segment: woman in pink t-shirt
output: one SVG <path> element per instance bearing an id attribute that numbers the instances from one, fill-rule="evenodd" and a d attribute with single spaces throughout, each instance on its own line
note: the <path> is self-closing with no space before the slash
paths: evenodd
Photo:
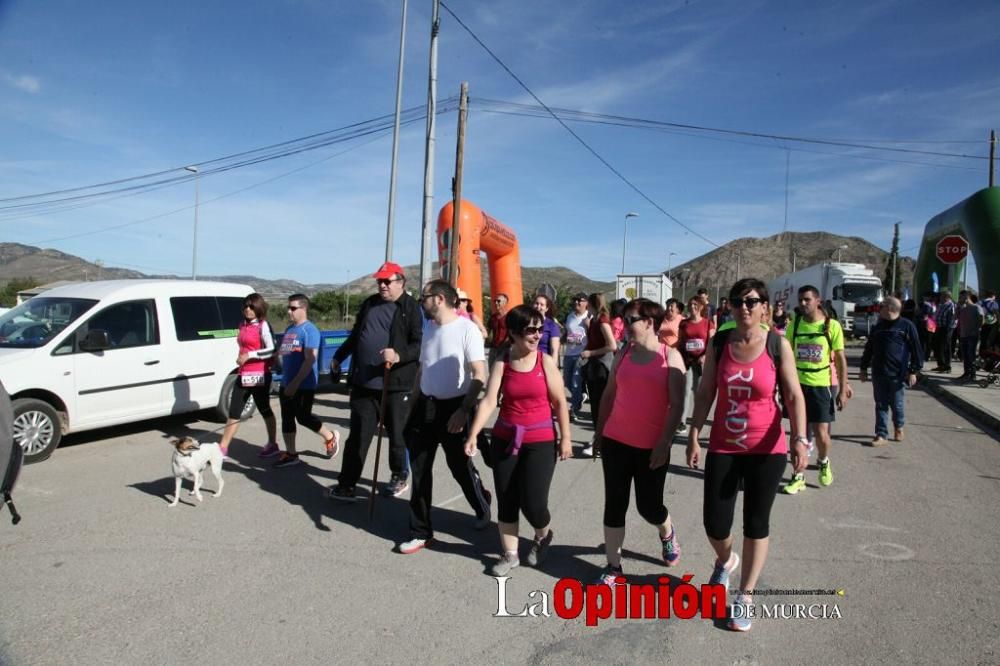
<path id="1" fill-rule="evenodd" d="M 663 558 L 668 567 L 679 562 L 680 548 L 663 496 L 671 445 L 682 414 L 684 383 L 684 366 L 678 351 L 660 342 L 657 336 L 664 314 L 663 306 L 647 299 L 636 299 L 626 305 L 623 319 L 627 327 L 629 344 L 615 360 L 600 404 L 596 446 L 600 448 L 604 477 L 605 503 L 603 520 L 607 565 L 598 582 L 614 587 L 623 576 L 621 565 L 621 550 L 625 534 L 626 515 L 633 482 L 637 508 L 641 516 L 658 530 Z"/>
<path id="2" fill-rule="evenodd" d="M 755 589 L 768 552 L 770 511 L 783 473 L 788 448 L 775 391 L 779 384 L 790 418 L 793 438 L 792 461 L 796 473 L 804 469 L 808 460 L 804 401 L 796 374 L 794 354 L 788 341 L 760 327 L 769 293 L 762 281 L 746 277 L 731 288 L 729 300 L 737 326 L 733 330 L 717 334 L 713 347 L 706 355 L 704 374 L 697 394 L 687 450 L 689 467 L 696 468 L 701 457 L 699 435 L 714 401 L 716 405 L 705 464 L 703 516 L 706 532 L 717 557 L 710 583 L 728 586 L 730 574 L 741 560 L 733 550 L 732 526 L 737 494 L 741 483 L 744 491 L 743 514 L 744 518 L 743 563 L 738 596 L 734 604 L 747 608 L 751 602 L 748 592 Z M 728 627 L 738 631 L 748 631 L 751 623 L 747 612 L 731 614 Z"/>
<path id="3" fill-rule="evenodd" d="M 544 320 L 543 315 L 528 305 L 518 305 L 504 316 L 511 345 L 491 367 L 485 396 L 480 402 L 465 445 L 466 455 L 475 456 L 478 435 L 494 412 L 502 394 L 500 413 L 492 431 L 490 450 L 498 509 L 497 519 L 503 553 L 491 569 L 492 576 L 505 576 L 520 563 L 518 551 L 519 516 L 522 512 L 535 531 L 535 537 L 526 559 L 529 566 L 537 566 L 544 560 L 553 537 L 548 506 L 548 496 L 557 457 L 565 461 L 572 453 L 571 433 L 565 389 L 555 358 L 538 350 Z M 559 424 L 559 444 L 557 448 L 553 412 Z"/>

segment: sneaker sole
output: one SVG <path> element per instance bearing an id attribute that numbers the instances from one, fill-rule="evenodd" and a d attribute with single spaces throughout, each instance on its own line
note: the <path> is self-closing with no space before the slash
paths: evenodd
<path id="1" fill-rule="evenodd" d="M 748 625 L 743 627 L 737 625 L 730 620 L 727 624 L 727 628 L 732 631 L 739 633 L 744 633 L 750 631 L 752 625 Z"/>
<path id="2" fill-rule="evenodd" d="M 426 541 L 426 542 L 418 546 L 408 549 L 404 549 L 400 546 L 399 552 L 406 555 L 415 553 L 428 547 L 431 541 Z"/>
<path id="3" fill-rule="evenodd" d="M 388 497 L 398 497 L 400 496 L 409 490 L 409 485 L 407 484 L 402 487 L 402 488 L 395 492 L 384 491 L 381 495 Z"/>

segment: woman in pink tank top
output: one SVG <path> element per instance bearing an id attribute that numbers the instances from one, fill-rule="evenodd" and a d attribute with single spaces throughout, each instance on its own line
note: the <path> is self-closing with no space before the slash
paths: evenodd
<path id="1" fill-rule="evenodd" d="M 679 562 L 680 548 L 663 496 L 671 445 L 683 412 L 684 376 L 683 360 L 677 350 L 658 341 L 658 332 L 665 314 L 662 306 L 647 299 L 636 299 L 626 305 L 623 318 L 630 342 L 615 360 L 600 404 L 595 448 L 600 448 L 604 476 L 605 502 L 603 521 L 607 566 L 597 582 L 613 586 L 622 580 L 621 549 L 624 541 L 626 515 L 634 481 L 637 509 L 642 517 L 657 528 L 664 561 L 668 567 Z"/>
<path id="2" fill-rule="evenodd" d="M 466 454 L 474 456 L 477 449 L 477 438 L 503 397 L 499 416 L 493 428 L 488 459 L 492 463 L 498 508 L 497 519 L 503 553 L 490 569 L 493 576 L 505 576 L 520 563 L 518 551 L 519 517 L 521 512 L 536 532 L 526 559 L 529 565 L 537 566 L 544 561 L 553 537 L 548 506 L 548 496 L 557 458 L 563 460 L 570 457 L 572 449 L 570 425 L 564 385 L 555 358 L 538 350 L 544 320 L 542 314 L 527 305 L 518 305 L 504 316 L 511 345 L 491 367 L 485 396 L 480 402 L 465 445 Z M 558 419 L 560 438 L 557 448 L 553 414 Z"/>
<path id="3" fill-rule="evenodd" d="M 743 563 L 739 588 L 740 592 L 733 604 L 743 612 L 731 612 L 728 627 L 738 631 L 750 630 L 751 620 L 745 609 L 752 603 L 748 593 L 756 587 L 768 553 L 770 512 L 782 477 L 788 447 L 775 394 L 779 386 L 791 418 L 793 466 L 797 472 L 805 468 L 807 461 L 804 403 L 795 368 L 795 360 L 789 341 L 761 328 L 768 298 L 766 286 L 759 280 L 749 278 L 738 281 L 729 292 L 736 329 L 717 334 L 711 349 L 707 352 L 703 377 L 697 393 L 687 449 L 687 464 L 695 469 L 701 457 L 699 435 L 714 401 L 716 405 L 705 464 L 703 517 L 707 536 L 717 556 L 709 583 L 728 586 L 730 575 L 741 561 L 733 549 L 732 526 L 739 487 L 744 490 Z"/>
<path id="4" fill-rule="evenodd" d="M 239 349 L 236 365 L 240 367 L 237 372 L 237 380 L 232 392 L 227 421 L 220 444 L 224 456 L 228 456 L 228 447 L 236 433 L 247 402 L 252 398 L 266 425 L 268 440 L 260 455 L 278 451 L 276 440 L 276 420 L 270 405 L 270 387 L 271 383 L 270 360 L 274 351 L 273 335 L 266 319 L 267 303 L 259 293 L 253 293 L 244 298 L 243 319 L 236 339 Z"/>

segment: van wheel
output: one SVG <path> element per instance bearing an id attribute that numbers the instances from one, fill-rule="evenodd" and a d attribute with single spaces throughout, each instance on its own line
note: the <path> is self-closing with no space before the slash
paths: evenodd
<path id="1" fill-rule="evenodd" d="M 49 404 L 41 400 L 24 398 L 13 401 L 13 441 L 22 447 L 24 455 L 24 463 L 29 464 L 44 461 L 50 457 L 59 444 L 62 434 L 62 423 L 56 410 Z"/>
<path id="2" fill-rule="evenodd" d="M 220 397 L 220 401 L 216 409 L 216 416 L 224 422 L 228 420 L 229 414 L 229 406 L 232 398 L 232 394 L 236 387 L 236 383 L 238 380 L 238 375 L 229 375 L 224 382 Z M 240 416 L 240 420 L 246 420 L 252 417 L 256 410 L 254 399 L 249 397 Z"/>

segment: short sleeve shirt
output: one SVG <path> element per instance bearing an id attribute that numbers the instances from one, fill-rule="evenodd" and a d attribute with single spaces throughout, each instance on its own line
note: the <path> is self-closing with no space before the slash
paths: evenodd
<path id="1" fill-rule="evenodd" d="M 320 343 L 320 332 L 312 322 L 307 320 L 303 324 L 290 326 L 283 335 L 279 352 L 281 358 L 283 383 L 287 385 L 297 375 L 305 360 L 305 349 L 312 349 L 317 351 L 316 359 L 312 365 L 311 372 L 305 376 L 298 389 L 313 390 L 318 386 L 318 350 Z"/>
<path id="2" fill-rule="evenodd" d="M 829 341 L 823 332 L 824 320 L 813 323 L 799 317 L 798 330 L 793 319 L 786 329 L 785 335 L 791 344 L 795 358 L 799 381 L 802 386 L 827 387 L 831 386 L 832 376 L 830 368 L 834 352 L 844 350 L 844 339 L 842 326 L 836 318 L 830 318 L 828 324 Z"/>
<path id="3" fill-rule="evenodd" d="M 452 321 L 442 326 L 430 320 L 421 342 L 420 363 L 420 390 L 425 395 L 440 399 L 448 399 L 466 395 L 471 382 L 471 363 L 485 360 L 484 340 L 478 328 L 471 320 L 457 317 Z"/>

